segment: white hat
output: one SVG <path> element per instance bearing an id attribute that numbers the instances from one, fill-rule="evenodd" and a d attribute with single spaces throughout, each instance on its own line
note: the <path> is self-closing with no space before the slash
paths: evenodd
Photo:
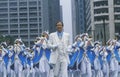
<path id="1" fill-rule="evenodd" d="M 100 44 L 100 42 L 99 41 L 95 41 L 94 44 L 94 46 L 98 44 Z"/>
<path id="2" fill-rule="evenodd" d="M 49 35 L 49 32 L 48 31 L 44 31 L 43 30 L 42 35 L 45 34 Z"/>
<path id="3" fill-rule="evenodd" d="M 11 45 L 7 47 L 9 50 L 13 50 L 14 47 Z"/>
<path id="4" fill-rule="evenodd" d="M 15 42 L 16 44 L 17 41 L 22 43 L 21 37 L 20 39 L 16 39 Z"/>

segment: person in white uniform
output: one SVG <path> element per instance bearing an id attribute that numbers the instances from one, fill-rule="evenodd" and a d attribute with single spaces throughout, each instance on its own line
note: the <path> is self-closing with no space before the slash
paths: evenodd
<path id="1" fill-rule="evenodd" d="M 0 48 L 0 76 L 2 77 L 6 77 L 7 73 L 7 72 L 4 61 L 3 60 L 4 55 L 5 57 L 5 52 L 3 50 L 1 45 Z"/>
<path id="2" fill-rule="evenodd" d="M 15 58 L 15 62 L 14 66 L 15 70 L 15 76 L 19 77 L 23 76 L 22 71 L 23 67 L 20 59 L 19 60 L 19 56 L 20 52 L 24 51 L 24 44 L 22 44 L 22 40 L 20 39 L 16 39 L 14 43 L 16 44 L 14 44 Z"/>
<path id="3" fill-rule="evenodd" d="M 52 65 L 53 65 L 54 73 L 54 77 L 60 77 L 58 76 L 63 77 L 68 77 L 68 73 L 67 68 L 69 63 L 69 59 L 67 49 L 70 43 L 69 42 L 70 35 L 67 33 L 63 31 L 63 27 L 64 27 L 63 23 L 59 21 L 59 22 L 56 23 L 56 27 L 57 31 L 50 34 L 49 43 L 49 47 L 53 49 L 52 50 L 49 63 Z"/>

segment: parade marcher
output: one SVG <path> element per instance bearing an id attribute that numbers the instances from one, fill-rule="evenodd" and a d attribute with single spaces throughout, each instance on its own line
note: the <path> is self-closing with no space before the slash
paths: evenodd
<path id="1" fill-rule="evenodd" d="M 101 69 L 102 67 L 100 61 L 100 47 L 101 49 L 100 43 L 101 42 L 97 41 L 94 43 L 94 46 L 93 50 L 95 53 L 94 68 L 95 74 L 94 72 L 94 77 L 103 77 L 103 74 Z"/>
<path id="2" fill-rule="evenodd" d="M 91 62 L 91 56 L 90 58 L 91 52 L 90 54 L 91 50 L 90 51 L 91 47 L 91 43 L 89 39 L 88 41 L 88 33 L 87 35 L 86 33 L 82 35 L 82 37 L 84 40 L 84 47 L 83 45 L 84 50 L 84 54 L 81 61 L 81 77 L 92 77 L 92 73 L 91 64 L 92 60 Z"/>
<path id="3" fill-rule="evenodd" d="M 7 73 L 6 66 L 5 67 L 5 62 L 3 60 L 4 55 L 5 57 L 5 52 L 3 50 L 1 45 L 0 47 L 0 76 L 2 77 L 6 77 Z"/>
<path id="4" fill-rule="evenodd" d="M 15 76 L 20 77 L 24 75 L 25 74 L 22 74 L 23 67 L 25 67 L 25 55 L 24 51 L 25 47 L 21 39 L 16 39 L 14 43 L 15 59 L 14 67 L 15 69 Z"/>
<path id="5" fill-rule="evenodd" d="M 109 77 L 109 65 L 107 59 L 108 54 L 105 47 L 102 47 L 102 50 L 100 50 L 100 54 L 102 57 L 102 67 L 103 77 Z"/>
<path id="6" fill-rule="evenodd" d="M 34 52 L 32 49 L 28 48 L 27 47 L 27 52 L 26 56 L 27 60 L 27 77 L 31 77 L 29 76 L 34 77 L 35 77 L 35 69 L 33 68 L 33 64 Z"/>
<path id="7" fill-rule="evenodd" d="M 15 76 L 14 75 L 14 73 L 12 69 L 11 68 L 12 65 L 14 61 L 14 55 L 13 46 L 10 46 L 7 48 L 2 47 L 2 48 L 5 53 L 4 57 L 3 57 L 5 64 L 7 72 L 6 76 L 11 77 Z"/>
<path id="8" fill-rule="evenodd" d="M 45 31 L 42 33 L 42 37 L 40 39 L 41 45 L 42 43 L 41 48 L 42 53 L 43 51 L 41 58 L 39 62 L 39 70 L 40 68 L 41 77 L 49 77 L 50 68 L 49 63 L 48 61 L 50 56 L 50 52 L 48 48 L 48 43 L 49 35 L 47 31 Z"/>
<path id="9" fill-rule="evenodd" d="M 69 74 L 68 72 L 69 77 L 71 76 L 72 77 L 72 76 L 76 77 L 80 76 L 80 70 L 78 68 L 78 64 L 79 66 L 78 61 L 79 55 L 81 54 L 80 49 L 79 47 L 81 43 L 81 39 L 80 35 L 77 35 L 75 38 L 75 42 L 71 45 L 68 47 L 68 51 L 71 52 L 69 56 L 70 60 L 70 64 L 68 66 Z"/>
<path id="10" fill-rule="evenodd" d="M 53 66 L 54 72 L 54 77 L 60 77 L 58 76 L 64 77 L 68 77 L 68 74 L 67 67 L 70 62 L 69 61 L 69 57 L 67 51 L 68 46 L 70 45 L 69 40 L 70 36 L 69 38 L 69 34 L 64 32 L 63 30 L 63 26 L 64 26 L 62 22 L 60 22 L 60 21 L 56 23 L 57 32 L 52 33 L 50 34 L 49 43 L 50 45 L 54 45 L 54 49 L 53 47 L 52 50 L 49 63 L 55 66 Z"/>
<path id="11" fill-rule="evenodd" d="M 118 77 L 118 61 L 117 61 L 114 53 L 113 52 L 111 57 L 110 64 L 110 77 Z"/>

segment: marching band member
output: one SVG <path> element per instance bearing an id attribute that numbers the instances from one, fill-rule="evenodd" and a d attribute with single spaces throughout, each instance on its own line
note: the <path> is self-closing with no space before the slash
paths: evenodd
<path id="1" fill-rule="evenodd" d="M 107 59 L 108 54 L 105 47 L 102 47 L 102 51 L 101 49 L 100 54 L 102 57 L 102 65 L 103 77 L 109 77 L 109 65 Z"/>
<path id="2" fill-rule="evenodd" d="M 13 49 L 13 46 L 12 45 L 8 46 L 9 55 L 8 53 L 8 55 L 10 59 L 8 62 L 8 66 L 7 69 L 10 73 L 11 77 L 15 76 L 14 75 L 14 61 L 15 53 Z"/>
<path id="3" fill-rule="evenodd" d="M 95 71 L 94 75 L 95 73 L 94 77 L 103 77 L 103 74 L 101 68 L 102 67 L 100 61 L 100 54 L 99 56 L 101 45 L 100 47 L 100 42 L 96 41 L 94 45 L 93 51 L 95 52 L 95 56 L 94 65 L 94 71 Z"/>
<path id="4" fill-rule="evenodd" d="M 81 39 L 80 35 L 78 35 L 75 37 L 75 41 L 72 46 L 71 44 L 68 48 L 69 53 L 70 51 L 69 59 L 70 57 L 70 64 L 68 65 L 69 73 L 68 75 L 70 76 L 74 76 L 75 77 L 80 76 L 80 70 L 78 68 L 79 62 L 78 64 L 78 59 L 81 53 L 79 47 L 82 40 Z"/>
<path id="5" fill-rule="evenodd" d="M 15 75 L 18 77 L 19 77 L 23 76 L 22 71 L 25 64 L 24 62 L 25 62 L 24 56 L 25 57 L 24 49 L 25 47 L 21 39 L 16 39 L 14 43 L 16 44 L 14 44 L 15 58 L 15 66 L 14 64 L 15 70 Z"/>
<path id="6" fill-rule="evenodd" d="M 6 77 L 7 73 L 6 67 L 5 66 L 5 62 L 3 60 L 4 55 L 5 57 L 5 52 L 3 50 L 1 45 L 0 47 L 0 76 L 5 77 Z"/>
<path id="7" fill-rule="evenodd" d="M 91 64 L 92 60 L 91 62 L 91 56 L 90 58 L 91 52 L 90 54 L 91 50 L 90 52 L 91 47 L 91 43 L 89 39 L 88 41 L 88 34 L 84 33 L 86 34 L 83 34 L 82 38 L 84 39 L 84 47 L 83 45 L 84 50 L 84 54 L 82 58 L 81 65 L 81 77 L 92 77 L 92 73 Z"/>
<path id="8" fill-rule="evenodd" d="M 40 40 L 40 41 L 42 45 L 41 44 L 41 49 L 43 53 L 41 58 L 39 64 L 40 69 L 41 77 L 49 77 L 49 74 L 50 68 L 48 60 L 49 60 L 49 55 L 50 51 L 47 52 L 48 47 L 47 43 L 48 44 L 49 35 L 48 32 L 44 31 L 42 34 L 42 36 Z"/>
<path id="9" fill-rule="evenodd" d="M 110 64 L 110 77 L 118 77 L 118 61 L 117 61 L 114 53 L 113 52 L 111 57 Z"/>
<path id="10" fill-rule="evenodd" d="M 27 59 L 27 77 L 31 76 L 30 75 L 33 77 L 35 77 L 35 71 L 33 67 L 33 64 L 34 52 L 32 49 L 28 48 L 27 49 L 27 55 L 26 53 L 27 57 L 26 55 Z M 32 74 L 33 75 L 31 75 L 31 74 Z"/>
<path id="11" fill-rule="evenodd" d="M 13 65 L 14 58 L 14 54 L 13 47 L 11 46 L 8 47 L 10 48 L 6 48 L 2 47 L 2 48 L 5 53 L 4 57 L 3 57 L 5 64 L 7 72 L 6 76 L 11 77 L 13 77 L 14 74 L 11 68 L 12 63 Z"/>

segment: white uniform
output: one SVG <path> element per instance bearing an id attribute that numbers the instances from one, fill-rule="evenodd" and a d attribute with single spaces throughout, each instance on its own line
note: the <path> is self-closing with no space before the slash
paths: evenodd
<path id="1" fill-rule="evenodd" d="M 15 55 L 15 66 L 14 64 L 15 70 L 15 74 L 17 77 L 21 77 L 21 74 L 23 77 L 22 70 L 23 67 L 20 60 L 18 56 L 21 51 L 23 50 L 21 46 L 20 45 L 16 45 L 15 43 L 14 48 L 14 50 L 16 54 Z"/>
<path id="2" fill-rule="evenodd" d="M 49 75 L 49 69 L 50 71 L 49 63 L 45 55 L 46 54 L 44 50 L 47 48 L 47 39 L 45 37 L 41 37 L 43 41 L 42 45 L 43 51 L 43 53 L 39 63 L 39 68 L 41 75 L 41 77 L 48 77 Z"/>
<path id="3" fill-rule="evenodd" d="M 63 33 L 61 40 L 58 36 L 57 32 L 53 32 L 55 33 L 51 33 L 50 36 L 49 45 L 53 50 L 51 53 L 50 59 L 49 63 L 52 64 L 54 64 L 54 76 L 57 77 L 61 76 L 62 77 L 68 77 L 68 74 L 67 67 L 69 63 L 69 59 L 67 51 L 67 49 L 69 45 L 69 34 L 64 32 Z"/>
<path id="4" fill-rule="evenodd" d="M 2 77 L 6 77 L 7 73 L 7 72 L 4 61 L 3 60 L 3 56 L 5 55 L 5 51 L 4 53 L 3 49 L 0 55 L 0 76 Z"/>

